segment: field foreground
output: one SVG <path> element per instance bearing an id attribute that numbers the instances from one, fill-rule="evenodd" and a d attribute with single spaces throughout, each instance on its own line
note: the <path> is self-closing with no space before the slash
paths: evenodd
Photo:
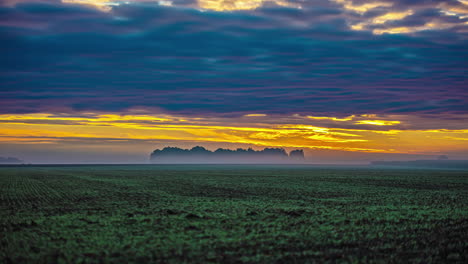
<path id="1" fill-rule="evenodd" d="M 337 262 L 404 263 L 411 262 L 438 263 L 443 262 L 468 263 L 468 171 L 458 171 L 348 168 L 323 168 L 300 166 L 284 166 L 161 165 L 157 166 L 106 166 L 0 167 L 0 263 L 146 263 L 151 262 L 174 263 L 194 262 L 199 263 L 219 262 L 224 263 L 310 263 Z"/>

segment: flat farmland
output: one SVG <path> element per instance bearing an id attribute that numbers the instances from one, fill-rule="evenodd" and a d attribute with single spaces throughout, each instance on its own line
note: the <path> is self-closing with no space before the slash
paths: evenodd
<path id="1" fill-rule="evenodd" d="M 0 167 L 0 263 L 338 263 L 468 263 L 468 172 L 452 170 L 384 169 L 360 167 L 334 167 L 245 165 L 142 165 L 138 166 L 44 166 Z"/>

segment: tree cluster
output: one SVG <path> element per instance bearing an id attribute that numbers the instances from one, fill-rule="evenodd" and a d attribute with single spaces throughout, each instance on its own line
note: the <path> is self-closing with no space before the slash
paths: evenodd
<path id="1" fill-rule="evenodd" d="M 156 149 L 151 155 L 151 160 L 154 161 L 171 159 L 173 161 L 183 161 L 188 159 L 195 160 L 210 160 L 214 161 L 218 160 L 229 161 L 261 161 L 273 161 L 278 160 L 282 161 L 293 160 L 304 160 L 304 154 L 303 150 L 294 150 L 289 154 L 282 148 L 266 148 L 262 150 L 255 150 L 251 148 L 245 149 L 239 148 L 235 150 L 219 148 L 214 151 L 207 150 L 205 147 L 197 146 L 190 149 L 183 149 L 176 147 L 166 147 L 162 149 Z"/>

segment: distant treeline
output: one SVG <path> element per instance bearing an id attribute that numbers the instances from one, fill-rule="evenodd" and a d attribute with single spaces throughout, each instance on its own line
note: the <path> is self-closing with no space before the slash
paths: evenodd
<path id="1" fill-rule="evenodd" d="M 245 149 L 239 148 L 235 150 L 219 148 L 213 152 L 200 146 L 196 146 L 191 149 L 183 149 L 175 147 L 166 147 L 162 149 L 157 149 L 152 153 L 150 158 L 153 162 L 168 163 L 268 163 L 283 162 L 288 163 L 292 162 L 295 163 L 304 161 L 304 154 L 303 150 L 293 150 L 288 154 L 283 148 L 267 148 L 258 151 L 251 148 Z"/>
<path id="2" fill-rule="evenodd" d="M 19 164 L 23 163 L 23 161 L 17 158 L 13 157 L 0 157 L 0 164 Z"/>

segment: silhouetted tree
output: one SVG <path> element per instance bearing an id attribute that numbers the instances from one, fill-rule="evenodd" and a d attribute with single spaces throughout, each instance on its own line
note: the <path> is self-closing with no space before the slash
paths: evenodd
<path id="1" fill-rule="evenodd" d="M 290 152 L 290 157 L 297 160 L 302 160 L 306 157 L 304 157 L 304 153 L 303 150 L 294 150 Z"/>
<path id="2" fill-rule="evenodd" d="M 17 158 L 11 157 L 0 157 L 0 164 L 18 164 L 23 163 L 23 161 Z"/>

